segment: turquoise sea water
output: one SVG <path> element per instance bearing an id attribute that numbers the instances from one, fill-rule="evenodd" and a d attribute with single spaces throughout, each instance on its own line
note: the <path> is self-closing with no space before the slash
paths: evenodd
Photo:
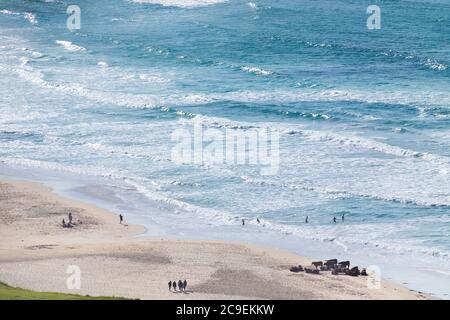
<path id="1" fill-rule="evenodd" d="M 389 276 L 412 287 L 446 297 L 450 288 L 450 1 L 278 0 L 243 1 L 233 0 L 75 1 L 81 7 L 82 29 L 72 32 L 66 28 L 66 9 L 73 1 L 41 1 L 1 0 L 0 5 L 0 157 L 5 175 L 12 168 L 23 168 L 22 172 L 48 172 L 89 182 L 83 193 L 100 194 L 95 185 L 109 186 L 104 193 L 115 193 L 115 208 L 147 223 L 149 233 L 183 237 L 214 237 L 262 242 L 316 256 L 318 252 L 335 252 L 343 257 L 351 256 L 364 262 L 379 262 Z M 256 167 L 231 164 L 197 165 L 179 165 L 170 157 L 174 146 L 171 136 L 176 129 L 188 128 L 200 121 L 205 128 L 239 131 L 270 127 L 280 133 L 279 172 L 275 175 L 263 176 Z M 368 30 L 366 9 L 371 4 L 380 5 L 382 15 L 382 30 Z M 142 205 L 147 200 L 163 208 L 156 213 Z M 248 229 L 238 227 L 242 218 L 248 219 Z M 264 222 L 261 226 L 256 223 L 256 216 Z M 340 223 L 331 223 L 335 215 Z M 303 223 L 308 214 L 310 224 Z"/>

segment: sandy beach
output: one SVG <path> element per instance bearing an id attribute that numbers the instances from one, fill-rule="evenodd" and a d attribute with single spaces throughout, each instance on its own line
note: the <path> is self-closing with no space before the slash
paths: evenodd
<path id="1" fill-rule="evenodd" d="M 294 265 L 309 265 L 312 260 L 289 253 L 264 247 L 240 243 L 212 241 L 180 241 L 139 237 L 134 237 L 145 231 L 144 227 L 119 223 L 119 216 L 92 205 L 61 197 L 48 188 L 38 183 L 12 181 L 1 181 L 0 186 L 0 281 L 15 286 L 40 291 L 62 292 L 98 296 L 117 296 L 144 299 L 425 299 L 424 295 L 396 285 L 383 281 L 380 289 L 370 290 L 367 286 L 367 277 L 335 276 L 326 271 L 318 275 L 290 272 L 289 268 Z M 77 265 L 81 271 L 81 290 L 68 290 L 66 283 L 68 266 Z M 169 292 L 167 284 L 169 280 L 188 280 L 188 289 L 186 293 Z M 73 213 L 74 227 L 62 228 L 62 219 L 66 220 L 69 212 Z M 331 257 L 313 257 L 322 259 Z"/>

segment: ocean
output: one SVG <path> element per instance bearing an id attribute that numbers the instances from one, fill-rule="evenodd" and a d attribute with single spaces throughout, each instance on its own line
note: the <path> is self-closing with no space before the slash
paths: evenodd
<path id="1" fill-rule="evenodd" d="M 92 201 L 147 227 L 146 236 L 199 239 L 225 239 L 267 244 L 319 259 L 348 258 L 362 265 L 377 265 L 385 278 L 448 300 L 450 287 L 450 1 L 318 0 L 121 0 L 75 1 L 80 9 L 80 29 L 68 30 L 66 10 L 74 1 L 42 0 L 1 0 L 0 5 L 0 175 L 46 182 L 61 192 Z M 259 163 L 243 164 L 236 161 L 180 162 L 173 157 L 176 131 L 193 132 L 196 125 L 216 133 L 247 134 L 269 128 L 279 134 L 275 172 L 263 174 Z M 377 5 L 381 10 L 381 29 L 368 30 L 368 5 Z M 243 155 L 251 149 L 247 144 L 234 152 Z"/>

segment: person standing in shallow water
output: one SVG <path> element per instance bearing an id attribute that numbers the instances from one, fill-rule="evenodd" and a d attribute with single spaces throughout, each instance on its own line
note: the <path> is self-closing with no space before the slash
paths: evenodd
<path id="1" fill-rule="evenodd" d="M 345 217 L 345 213 L 343 213 L 342 216 L 342 222 L 344 222 Z"/>
<path id="2" fill-rule="evenodd" d="M 242 219 L 242 226 L 245 226 L 245 219 Z"/>
<path id="3" fill-rule="evenodd" d="M 334 223 L 338 222 L 337 221 L 336 217 L 334 217 L 333 220 Z"/>
<path id="4" fill-rule="evenodd" d="M 306 224 L 309 223 L 309 218 L 307 215 L 305 221 Z"/>

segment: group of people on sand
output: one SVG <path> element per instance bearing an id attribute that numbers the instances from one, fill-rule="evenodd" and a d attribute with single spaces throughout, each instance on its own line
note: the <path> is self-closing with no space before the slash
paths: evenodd
<path id="1" fill-rule="evenodd" d="M 178 284 L 178 288 L 179 292 L 186 292 L 187 285 L 187 281 L 185 279 L 184 281 L 178 280 L 178 283 L 174 281 L 173 282 L 171 281 L 168 282 L 169 291 L 172 291 L 172 287 L 175 293 L 177 290 L 177 286 Z"/>
<path id="2" fill-rule="evenodd" d="M 62 224 L 63 228 L 71 228 L 73 225 L 72 220 L 73 222 L 73 217 L 71 212 L 69 212 L 68 217 L 68 222 L 67 224 L 65 220 L 63 217 Z"/>

